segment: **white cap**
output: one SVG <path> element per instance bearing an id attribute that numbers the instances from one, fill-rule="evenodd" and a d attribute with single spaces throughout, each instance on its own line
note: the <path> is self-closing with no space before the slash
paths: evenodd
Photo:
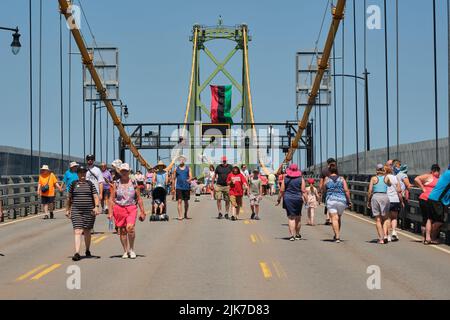
<path id="1" fill-rule="evenodd" d="M 76 162 L 71 162 L 69 166 L 69 168 L 72 168 L 78 166 L 80 165 Z"/>
<path id="2" fill-rule="evenodd" d="M 48 165 L 44 165 L 39 169 L 41 170 L 45 170 L 50 171 L 49 166 Z"/>
<path id="3" fill-rule="evenodd" d="M 120 171 L 130 171 L 130 167 L 129 164 L 125 163 L 123 163 L 120 167 Z"/>
<path id="4" fill-rule="evenodd" d="M 117 159 L 112 162 L 112 167 L 113 167 L 117 170 L 121 168 L 122 162 L 120 159 Z"/>

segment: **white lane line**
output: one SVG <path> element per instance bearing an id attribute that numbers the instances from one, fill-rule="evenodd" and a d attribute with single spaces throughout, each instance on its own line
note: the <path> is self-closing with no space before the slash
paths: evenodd
<path id="1" fill-rule="evenodd" d="M 15 224 L 17 223 L 26 221 L 38 218 L 44 216 L 44 213 L 40 213 L 40 214 L 35 215 L 31 217 L 23 218 L 14 221 L 8 222 L 0 223 L 0 227 L 3 227 L 9 225 Z M 53 212 L 55 213 L 59 213 L 64 211 L 66 209 L 61 209 L 59 210 Z"/>
<path id="2" fill-rule="evenodd" d="M 346 210 L 345 213 L 348 215 L 361 221 L 363 221 L 370 224 L 375 225 L 375 222 L 371 221 L 366 218 L 361 217 Z M 418 237 L 414 236 L 411 235 L 402 231 L 397 231 L 397 233 L 402 235 L 403 236 L 412 240 L 421 241 L 422 241 L 422 239 Z M 436 245 L 428 245 L 428 246 L 450 255 L 450 250 L 445 249 L 440 247 Z"/>

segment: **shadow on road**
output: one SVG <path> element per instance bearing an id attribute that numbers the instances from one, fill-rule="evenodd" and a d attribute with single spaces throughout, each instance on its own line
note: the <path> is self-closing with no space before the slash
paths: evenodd
<path id="1" fill-rule="evenodd" d="M 122 255 L 112 255 L 114 256 L 110 256 L 110 259 L 122 259 Z M 143 258 L 147 257 L 145 255 L 141 255 L 137 254 L 137 256 L 136 254 L 137 258 Z"/>

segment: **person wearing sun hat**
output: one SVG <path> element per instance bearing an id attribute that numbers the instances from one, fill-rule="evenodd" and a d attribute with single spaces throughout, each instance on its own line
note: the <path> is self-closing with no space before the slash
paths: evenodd
<path id="1" fill-rule="evenodd" d="M 44 165 L 40 168 L 40 172 L 38 184 L 37 193 L 41 198 L 41 202 L 44 213 L 45 214 L 44 219 L 53 219 L 54 217 L 53 212 L 54 208 L 55 196 L 55 188 L 58 188 L 59 191 L 62 192 L 62 186 L 59 185 L 57 178 L 50 170 L 48 165 Z"/>
<path id="2" fill-rule="evenodd" d="M 72 162 L 69 164 L 69 168 L 65 173 L 63 179 L 63 183 L 66 188 L 66 191 L 69 192 L 70 187 L 73 182 L 78 180 L 78 177 L 77 170 L 79 166 L 80 165 L 76 162 Z"/>
<path id="3" fill-rule="evenodd" d="M 156 186 L 163 186 L 166 190 L 169 180 L 169 176 L 167 172 L 165 171 L 166 167 L 166 166 L 163 161 L 160 160 L 154 168 L 155 169 L 155 173 L 153 175 L 153 185 Z"/>
<path id="4" fill-rule="evenodd" d="M 123 259 L 135 259 L 137 256 L 134 250 L 135 237 L 136 237 L 135 227 L 137 215 L 137 207 L 139 207 L 140 213 L 139 221 L 144 221 L 146 216 L 142 199 L 140 194 L 140 190 L 130 177 L 130 168 L 127 163 L 123 163 L 120 168 L 120 179 L 114 183 L 111 189 L 110 206 L 113 210 L 108 215 L 108 219 L 112 219 L 114 217 L 116 227 L 118 227 L 118 233 L 120 236 L 120 240 L 124 250 Z"/>
<path id="5" fill-rule="evenodd" d="M 288 219 L 288 224 L 290 236 L 290 241 L 300 240 L 301 236 L 300 232 L 301 226 L 301 212 L 305 198 L 306 192 L 305 183 L 301 172 L 296 164 L 291 164 L 286 171 L 286 175 L 282 183 L 279 196 L 277 202 L 277 206 L 281 203 L 281 199 L 283 199 L 283 207 L 286 211 Z"/>

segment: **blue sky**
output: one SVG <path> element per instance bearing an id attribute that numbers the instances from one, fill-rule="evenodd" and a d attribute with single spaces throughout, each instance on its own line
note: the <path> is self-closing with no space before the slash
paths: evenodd
<path id="1" fill-rule="evenodd" d="M 252 92 L 255 115 L 257 122 L 295 120 L 295 52 L 314 48 L 327 0 L 268 1 L 262 0 L 197 1 L 83 0 L 83 6 L 98 43 L 118 46 L 120 50 L 120 66 L 121 98 L 130 108 L 130 122 L 182 121 L 187 95 L 191 56 L 190 31 L 194 23 L 214 25 L 219 15 L 223 16 L 224 23 L 230 25 L 248 23 L 253 40 L 249 47 Z M 400 120 L 401 126 L 400 143 L 406 143 L 434 138 L 434 111 L 432 13 L 432 0 L 400 0 Z M 29 117 L 28 60 L 29 41 L 27 0 L 1 0 L 0 5 L 0 26 L 20 26 L 22 50 L 18 56 L 13 56 L 10 51 L 11 36 L 6 32 L 0 32 L 0 88 L 2 107 L 2 132 L 0 144 L 29 148 Z M 59 14 L 56 0 L 43 0 L 43 57 L 42 106 L 43 110 L 42 151 L 60 152 L 59 57 Z M 373 148 L 384 147 L 386 142 L 385 115 L 384 30 L 368 30 L 367 34 L 368 62 L 367 66 L 370 72 L 371 136 Z M 438 1 L 439 131 L 440 137 L 447 137 L 447 27 L 445 1 Z M 74 55 L 72 65 L 72 123 L 71 155 L 82 155 L 81 126 L 82 95 L 81 84 L 82 77 L 79 56 Z M 390 77 L 391 143 L 395 144 L 396 138 L 395 48 L 394 1 L 390 0 L 388 6 Z M 38 148 L 38 70 L 39 0 L 33 0 L 34 124 L 34 147 Z M 354 80 L 346 80 L 345 105 L 345 154 L 355 153 Z M 353 73 L 353 34 L 352 1 L 348 1 L 346 28 L 346 73 Z M 364 9 L 362 0 L 357 0 L 358 74 L 363 72 L 363 47 Z M 64 27 L 64 52 L 65 154 L 68 146 L 67 52 L 69 35 Z M 358 86 L 360 102 L 360 148 L 363 149 L 363 83 Z M 329 151 L 323 151 L 323 158 L 335 154 L 332 121 L 332 109 L 330 109 Z M 217 57 L 223 57 L 231 47 L 218 43 L 214 48 Z M 341 124 L 341 80 L 338 78 L 338 123 Z M 239 79 L 239 60 L 236 56 L 229 70 Z M 322 48 L 330 23 L 328 16 L 318 46 Z M 88 43 L 92 40 L 83 20 L 82 29 Z M 340 57 L 341 35 L 339 31 L 336 56 Z M 367 5 L 376 4 L 382 8 L 383 1 L 368 0 Z M 212 69 L 212 64 L 205 64 L 205 71 Z M 226 82 L 220 76 L 215 83 Z M 341 135 L 338 129 L 339 155 Z M 154 154 L 148 154 L 152 163 Z"/>

